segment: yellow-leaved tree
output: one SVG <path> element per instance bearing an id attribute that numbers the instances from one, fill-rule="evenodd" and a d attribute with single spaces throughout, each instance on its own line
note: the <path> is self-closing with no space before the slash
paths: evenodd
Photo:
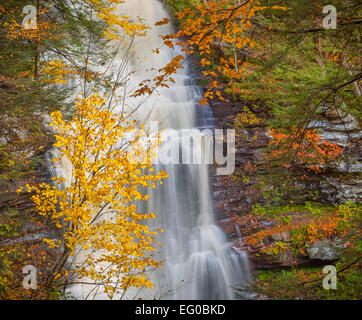
<path id="1" fill-rule="evenodd" d="M 106 60 L 108 67 L 96 59 L 97 51 L 90 55 L 88 45 L 78 50 L 79 64 L 62 53 L 61 59 L 51 59 L 42 65 L 42 82 L 48 84 L 65 84 L 71 79 L 78 78 L 81 88 L 81 96 L 76 102 L 70 119 L 59 111 L 52 113 L 52 126 L 54 127 L 56 142 L 54 146 L 61 152 L 59 158 L 53 160 L 67 163 L 68 172 L 67 177 L 53 177 L 54 184 L 27 185 L 22 191 L 33 193 L 32 198 L 36 206 L 36 210 L 44 219 L 44 225 L 54 224 L 58 228 L 60 237 L 48 237 L 45 241 L 48 247 L 59 248 L 57 257 L 51 262 L 52 266 L 47 278 L 41 283 L 41 287 L 55 289 L 66 288 L 73 284 L 80 283 L 88 286 L 85 291 L 91 298 L 95 292 L 104 292 L 111 298 L 119 298 L 131 287 L 142 288 L 154 288 L 149 274 L 162 265 L 154 255 L 160 244 L 155 241 L 156 234 L 164 230 L 151 230 L 147 225 L 146 220 L 156 218 L 156 213 L 148 213 L 138 212 L 136 201 L 148 201 L 147 189 L 156 187 L 168 175 L 163 171 L 155 172 L 152 163 L 156 148 L 160 143 L 160 136 L 156 133 L 150 137 L 136 131 L 144 127 L 129 117 L 133 112 L 126 99 L 151 94 L 159 87 L 165 86 L 179 67 L 181 56 L 177 57 L 160 70 L 155 78 L 141 82 L 137 90 L 129 92 L 125 84 L 132 75 L 132 71 L 126 74 L 122 67 L 128 56 L 130 48 L 127 44 L 121 63 L 112 74 L 105 71 L 111 69 L 115 53 L 109 54 L 111 58 Z M 104 47 L 106 51 L 109 39 L 122 44 L 126 37 L 132 37 L 145 35 L 146 26 L 118 13 L 116 8 L 125 1 L 117 0 L 79 0 L 102 24 Z"/>
<path id="2" fill-rule="evenodd" d="M 72 170 L 71 181 L 66 181 L 64 177 L 53 177 L 57 184 L 65 186 L 61 188 L 43 183 L 38 186 L 27 186 L 27 191 L 35 193 L 31 199 L 35 202 L 38 213 L 52 222 L 61 230 L 62 236 L 61 240 L 45 239 L 50 247 L 59 247 L 63 249 L 62 253 L 54 263 L 52 272 L 47 281 L 46 286 L 53 286 L 56 279 L 62 285 L 79 282 L 100 287 L 111 298 L 116 294 L 124 293 L 129 287 L 140 287 L 153 288 L 148 272 L 162 265 L 153 256 L 158 244 L 154 244 L 155 230 L 150 230 L 144 221 L 156 217 L 154 213 L 146 214 L 138 212 L 134 200 L 148 200 L 143 190 L 156 187 L 156 183 L 167 177 L 166 173 L 162 171 L 153 174 L 152 160 L 155 147 L 160 143 L 158 134 L 152 137 L 137 135 L 136 123 L 117 113 L 111 106 L 111 101 L 98 94 L 94 94 L 85 99 L 80 99 L 76 102 L 75 113 L 71 121 L 66 122 L 60 112 L 54 112 L 52 125 L 56 128 L 56 146 L 60 151 L 62 157 L 70 162 Z M 140 139 L 146 137 L 147 142 L 140 143 Z"/>

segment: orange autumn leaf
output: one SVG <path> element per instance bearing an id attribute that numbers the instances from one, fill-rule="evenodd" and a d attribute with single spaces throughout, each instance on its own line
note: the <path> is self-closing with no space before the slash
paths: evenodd
<path id="1" fill-rule="evenodd" d="M 169 19 L 167 18 L 165 18 L 161 21 L 159 21 L 155 23 L 155 26 L 159 26 L 164 25 L 169 23 Z"/>

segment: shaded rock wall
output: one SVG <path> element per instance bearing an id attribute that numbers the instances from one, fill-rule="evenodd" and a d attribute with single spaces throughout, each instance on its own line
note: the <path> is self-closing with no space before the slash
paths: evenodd
<path id="1" fill-rule="evenodd" d="M 352 115 L 343 113 L 340 109 L 323 108 L 320 114 L 322 120 L 312 122 L 310 125 L 311 128 L 316 128 L 322 138 L 331 143 L 335 143 L 344 148 L 342 160 L 327 166 L 325 174 L 321 175 L 319 181 L 314 184 L 313 188 L 319 191 L 324 200 L 332 204 L 343 203 L 347 201 L 360 202 L 362 199 L 362 149 L 361 145 L 362 133 L 361 127 L 356 119 Z"/>
<path id="2" fill-rule="evenodd" d="M 247 213 L 254 203 L 262 203 L 263 199 L 257 186 L 256 178 L 252 177 L 248 180 L 234 178 L 238 176 L 242 176 L 248 163 L 257 163 L 263 159 L 263 149 L 269 144 L 265 126 L 261 125 L 247 127 L 246 131 L 250 137 L 255 136 L 255 140 L 248 142 L 237 136 L 236 143 L 236 167 L 234 176 L 215 176 L 215 167 L 211 171 L 211 187 L 213 191 L 213 196 L 215 211 L 220 224 L 234 243 L 235 247 L 244 249 L 248 252 L 255 269 L 262 269 L 288 267 L 295 265 L 305 265 L 310 266 L 324 264 L 336 258 L 331 256 L 332 248 L 327 239 L 321 247 L 311 248 L 308 255 L 296 256 L 289 250 L 275 256 L 261 252 L 245 245 L 242 240 L 251 232 L 253 233 L 273 227 L 263 223 L 268 222 L 256 219 L 254 225 L 250 226 L 251 221 L 239 223 L 241 217 Z M 320 115 L 320 120 L 311 122 L 310 128 L 315 128 L 323 139 L 332 143 L 336 143 L 344 148 L 343 159 L 327 166 L 324 174 L 315 176 L 315 179 L 309 180 L 303 189 L 317 190 L 322 199 L 331 204 L 342 203 L 349 200 L 356 202 L 361 200 L 362 183 L 361 178 L 361 140 L 362 132 L 356 119 L 351 115 L 344 114 L 339 111 L 324 109 Z M 229 101 L 215 101 L 210 102 L 214 115 L 216 128 L 230 129 L 234 127 L 231 117 L 242 112 L 243 107 L 240 103 Z M 288 242 L 288 231 L 265 238 L 265 242 L 273 242 L 277 241 Z M 297 213 L 289 213 L 293 215 Z"/>

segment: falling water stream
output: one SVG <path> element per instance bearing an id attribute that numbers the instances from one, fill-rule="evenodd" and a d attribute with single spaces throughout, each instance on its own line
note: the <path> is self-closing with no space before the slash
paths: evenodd
<path id="1" fill-rule="evenodd" d="M 250 279 L 247 253 L 235 250 L 215 221 L 209 184 L 209 170 L 207 165 L 183 164 L 173 164 L 165 165 L 157 164 L 155 170 L 165 170 L 169 176 L 163 185 L 150 192 L 150 200 L 137 204 L 141 211 L 154 212 L 157 216 L 150 226 L 165 229 L 159 239 L 163 244 L 158 258 L 165 261 L 162 269 L 151 276 L 156 286 L 155 290 L 138 294 L 143 298 L 186 299 L 235 299 L 232 287 Z M 197 87 L 187 64 L 174 78 L 176 83 L 168 88 L 162 88 L 156 97 L 143 103 L 134 116 L 139 119 L 146 116 L 145 121 L 158 121 L 163 128 L 171 128 L 177 130 L 196 128 L 212 128 L 214 124 L 210 107 L 198 105 L 202 91 Z M 147 77 L 148 70 L 165 66 L 174 56 L 182 53 L 164 47 L 158 34 L 168 34 L 174 31 L 171 24 L 155 27 L 155 23 L 169 16 L 159 0 L 129 0 L 119 6 L 119 14 L 142 18 L 144 23 L 151 27 L 146 38 L 140 38 L 133 43 L 133 53 L 128 62 L 128 70 L 138 69 L 134 76 L 135 83 Z M 86 298 L 88 287 L 81 285 L 74 285 L 68 289 L 72 296 L 81 299 Z M 87 298 L 106 299 L 106 295 L 98 291 L 99 295 Z M 151 54 L 154 48 L 160 48 L 160 54 Z M 172 142 L 181 146 L 181 139 Z M 140 61 L 144 62 L 140 69 Z M 121 50 L 119 56 L 123 55 Z"/>

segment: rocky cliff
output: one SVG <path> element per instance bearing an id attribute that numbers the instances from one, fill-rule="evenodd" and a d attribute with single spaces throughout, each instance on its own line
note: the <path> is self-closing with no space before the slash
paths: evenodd
<path id="1" fill-rule="evenodd" d="M 243 217 L 249 213 L 252 205 L 263 202 L 263 198 L 258 185 L 258 176 L 249 173 L 247 169 L 257 165 L 263 160 L 263 151 L 268 143 L 265 124 L 248 125 L 243 131 L 243 137 L 236 136 L 236 168 L 233 176 L 216 176 L 212 169 L 211 180 L 215 210 L 219 222 L 236 246 L 247 250 L 255 268 L 262 269 L 280 267 L 289 267 L 293 265 L 312 265 L 336 259 L 335 251 L 338 246 L 338 239 L 319 241 L 309 248 L 305 255 L 295 255 L 290 250 L 284 251 L 276 255 L 265 254 L 262 250 L 272 243 L 282 242 L 286 243 L 290 242 L 290 229 L 270 236 L 267 231 L 275 227 L 275 221 L 256 218 L 243 221 Z M 319 200 L 332 205 L 348 201 L 361 202 L 362 181 L 361 176 L 361 143 L 362 132 L 359 124 L 353 116 L 340 111 L 324 108 L 320 113 L 317 120 L 310 123 L 310 128 L 316 129 L 321 137 L 329 142 L 337 144 L 344 148 L 343 157 L 337 162 L 329 165 L 323 170 L 323 174 L 316 175 L 302 184 L 302 189 L 318 191 Z M 243 112 L 243 105 L 237 102 L 215 101 L 210 102 L 215 119 L 216 128 L 233 128 L 234 124 L 231 120 L 238 113 Z M 246 236 L 266 230 L 266 236 L 263 241 L 264 247 L 256 249 L 243 243 Z M 309 215 L 304 212 L 287 212 L 286 216 L 296 220 L 309 220 Z"/>

